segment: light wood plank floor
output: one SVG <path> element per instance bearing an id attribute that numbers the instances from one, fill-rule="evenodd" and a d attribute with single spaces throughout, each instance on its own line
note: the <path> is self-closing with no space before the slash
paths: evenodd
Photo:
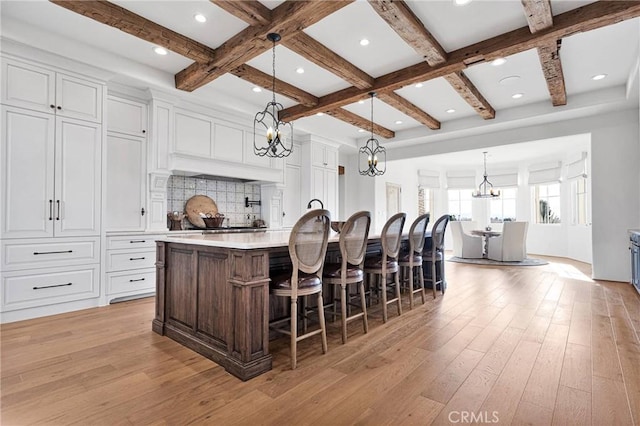
<path id="1" fill-rule="evenodd" d="M 248 382 L 239 381 L 209 360 L 150 330 L 154 309 L 153 298 L 1 326 L 1 425 L 215 424 L 335 425 L 350 424 L 465 424 L 472 423 L 582 425 L 640 425 L 640 296 L 626 283 L 592 282 L 589 265 L 550 257 L 550 265 L 535 267 L 487 267 L 447 262 L 448 293 L 410 310 L 405 295 L 405 310 L 401 318 L 390 308 L 390 321 L 382 325 L 379 309 L 372 308 L 369 334 L 363 334 L 360 322 L 350 323 L 348 344 L 341 345 L 339 321 L 329 325 L 329 353 L 321 355 L 319 337 L 300 342 L 298 369 L 290 371 L 287 339 L 273 341 L 274 370 Z"/>

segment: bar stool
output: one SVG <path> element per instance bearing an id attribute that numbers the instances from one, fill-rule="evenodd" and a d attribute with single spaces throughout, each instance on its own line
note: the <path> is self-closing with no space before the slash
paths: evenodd
<path id="1" fill-rule="evenodd" d="M 431 270 L 431 278 L 427 277 L 426 280 L 431 282 L 432 285 L 433 297 L 436 298 L 436 288 L 438 284 L 440 284 L 443 295 L 445 291 L 444 252 L 444 235 L 449 219 L 449 215 L 443 215 L 435 222 L 432 228 L 432 246 L 428 251 L 423 252 L 423 256 Z M 437 266 L 439 264 L 440 279 L 438 281 Z"/>
<path id="2" fill-rule="evenodd" d="M 381 235 L 382 252 L 380 256 L 368 257 L 365 260 L 364 272 L 370 277 L 375 276 L 379 278 L 383 304 L 383 322 L 387 322 L 387 304 L 397 302 L 398 314 L 402 314 L 399 278 L 399 266 L 397 261 L 401 245 L 402 231 L 406 218 L 406 213 L 397 213 L 387 220 L 383 228 Z M 387 274 L 393 274 L 395 283 L 396 293 L 396 297 L 387 301 Z M 369 279 L 369 283 L 373 282 Z M 376 284 L 376 290 L 378 289 Z"/>
<path id="3" fill-rule="evenodd" d="M 422 264 L 423 260 L 422 254 L 425 242 L 425 232 L 430 216 L 428 212 L 415 219 L 410 228 L 409 235 L 409 246 L 408 250 L 400 254 L 399 263 L 403 277 L 402 282 L 408 277 L 410 300 L 410 309 L 413 309 L 414 303 L 414 297 L 415 293 L 420 292 L 422 303 L 425 304 L 425 290 Z M 414 288 L 414 274 L 417 270 L 419 281 L 419 288 Z"/>
<path id="4" fill-rule="evenodd" d="M 345 222 L 340 231 L 339 243 L 341 258 L 341 263 L 328 263 L 324 265 L 323 282 L 335 286 L 340 286 L 341 290 L 340 298 L 341 310 L 342 342 L 347 343 L 347 322 L 361 317 L 363 321 L 364 334 L 368 332 L 368 326 L 365 295 L 363 266 L 371 220 L 370 213 L 366 211 L 361 211 L 354 214 Z M 348 291 L 348 285 L 359 283 L 359 293 L 362 312 L 348 316 L 347 305 L 351 299 Z M 333 298 L 334 316 L 336 299 Z"/>
<path id="5" fill-rule="evenodd" d="M 330 214 L 328 210 L 319 209 L 308 212 L 297 221 L 291 232 L 289 240 L 289 252 L 292 264 L 292 271 L 273 278 L 270 284 L 270 293 L 276 296 L 290 298 L 290 318 L 273 322 L 269 325 L 273 330 L 290 336 L 291 368 L 295 370 L 297 361 L 297 342 L 317 334 L 321 334 L 322 340 L 322 352 L 326 354 L 327 348 L 326 327 L 323 309 L 318 310 L 320 329 L 306 333 L 306 326 L 302 335 L 298 336 L 297 331 L 298 297 L 305 297 L 309 295 L 317 294 L 317 301 L 318 307 L 323 307 L 322 286 L 322 278 L 324 261 L 326 254 L 330 224 Z M 284 321 L 290 321 L 290 329 L 278 328 L 276 325 Z"/>

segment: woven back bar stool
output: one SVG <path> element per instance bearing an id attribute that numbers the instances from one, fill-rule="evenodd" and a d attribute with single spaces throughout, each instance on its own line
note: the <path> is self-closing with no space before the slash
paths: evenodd
<path id="1" fill-rule="evenodd" d="M 426 228 L 428 224 L 430 215 L 428 213 L 422 215 L 415 219 L 410 228 L 409 235 L 409 245 L 408 250 L 400 254 L 399 265 L 403 273 L 403 281 L 408 278 L 410 301 L 410 309 L 413 309 L 414 303 L 414 297 L 415 293 L 420 293 L 423 305 L 425 302 L 425 290 L 422 264 L 423 260 L 422 254 L 425 242 L 425 236 Z M 419 287 L 414 288 L 414 273 L 418 273 Z"/>

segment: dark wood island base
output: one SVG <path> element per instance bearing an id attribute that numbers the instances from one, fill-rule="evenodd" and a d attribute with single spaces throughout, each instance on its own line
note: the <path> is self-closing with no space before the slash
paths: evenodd
<path id="1" fill-rule="evenodd" d="M 172 242 L 157 242 L 157 274 L 156 313 L 152 328 L 154 332 L 168 337 L 223 366 L 227 371 L 242 380 L 247 380 L 272 369 L 272 358 L 269 352 L 269 251 L 265 249 L 247 250 Z"/>

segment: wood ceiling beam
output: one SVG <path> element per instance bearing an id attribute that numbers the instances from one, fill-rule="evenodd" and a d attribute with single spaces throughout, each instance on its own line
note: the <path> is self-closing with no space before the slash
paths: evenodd
<path id="1" fill-rule="evenodd" d="M 108 1 L 49 0 L 54 4 L 102 23 L 144 40 L 162 47 L 197 62 L 209 62 L 215 55 L 215 50 L 208 47 L 140 16 Z"/>
<path id="2" fill-rule="evenodd" d="M 554 27 L 532 34 L 527 26 L 512 31 L 454 51 L 449 53 L 447 61 L 434 67 L 429 66 L 425 61 L 376 78 L 372 90 L 378 93 L 397 90 L 408 85 L 433 79 L 463 70 L 470 65 L 512 55 L 531 49 L 576 33 L 589 31 L 640 16 L 640 2 L 632 1 L 600 1 L 554 16 Z M 362 99 L 366 99 L 368 90 L 351 87 L 320 97 L 318 105 L 311 107 L 297 105 L 283 110 L 281 116 L 289 120 L 305 117 L 321 111 L 344 106 Z"/>
<path id="3" fill-rule="evenodd" d="M 284 46 L 302 56 L 306 59 L 327 70 L 360 89 L 366 89 L 372 87 L 374 82 L 374 78 L 355 66 L 302 31 L 296 35 L 282 42 Z"/>
<path id="4" fill-rule="evenodd" d="M 553 106 L 557 106 L 566 105 L 567 101 L 566 90 L 560 54 L 561 39 L 549 41 L 542 45 L 537 47 L 538 54 Z M 536 33 L 547 29 L 553 27 L 553 17 L 551 9 L 550 0 L 521 0 L 531 33 Z"/>
<path id="5" fill-rule="evenodd" d="M 425 27 L 403 0 L 369 0 L 369 3 L 373 8 L 403 40 L 425 59 L 429 65 L 434 66 L 444 63 L 447 58 L 447 54 L 443 48 Z M 468 78 L 459 71 L 443 76 L 468 104 L 485 119 L 494 119 L 495 111 L 492 107 Z"/>
<path id="6" fill-rule="evenodd" d="M 240 78 L 271 91 L 273 83 L 273 79 L 272 75 L 267 74 L 257 69 L 246 64 L 244 64 L 230 71 L 230 73 L 235 75 Z M 279 94 L 287 97 L 305 106 L 312 106 L 317 105 L 318 101 L 317 97 L 292 85 L 281 80 L 276 79 L 275 84 L 275 92 Z"/>
<path id="7" fill-rule="evenodd" d="M 370 130 L 372 123 L 371 121 L 342 108 L 334 108 L 336 109 L 329 110 L 325 112 L 326 114 L 363 129 Z M 389 139 L 395 137 L 395 132 L 384 127 L 374 123 L 373 126 L 373 132 L 382 137 Z"/>
<path id="8" fill-rule="evenodd" d="M 472 106 L 477 113 L 485 119 L 491 119 L 495 118 L 495 111 L 489 103 L 466 76 L 461 70 L 447 75 L 444 77 L 449 83 L 465 100 L 468 104 Z"/>
<path id="9" fill-rule="evenodd" d="M 234 16 L 253 26 L 262 25 L 266 25 L 272 21 L 272 14 L 271 10 L 258 1 L 254 0 L 246 0 L 242 1 L 234 0 L 209 0 L 214 4 Z"/>
<path id="10" fill-rule="evenodd" d="M 272 47 L 272 42 L 267 39 L 267 34 L 274 32 L 280 34 L 283 40 L 293 36 L 303 29 L 317 22 L 352 2 L 354 0 L 345 0 L 323 1 L 319 2 L 309 1 L 288 0 L 271 11 L 272 20 L 265 25 L 253 26 L 248 27 L 228 40 L 216 49 L 214 58 L 207 63 L 194 63 L 175 75 L 176 88 L 187 91 L 192 91 L 214 80 L 220 76 L 245 63 Z"/>
<path id="11" fill-rule="evenodd" d="M 409 101 L 394 92 L 383 92 L 376 95 L 379 99 L 389 105 L 433 130 L 440 129 L 441 123 L 437 120 Z"/>

